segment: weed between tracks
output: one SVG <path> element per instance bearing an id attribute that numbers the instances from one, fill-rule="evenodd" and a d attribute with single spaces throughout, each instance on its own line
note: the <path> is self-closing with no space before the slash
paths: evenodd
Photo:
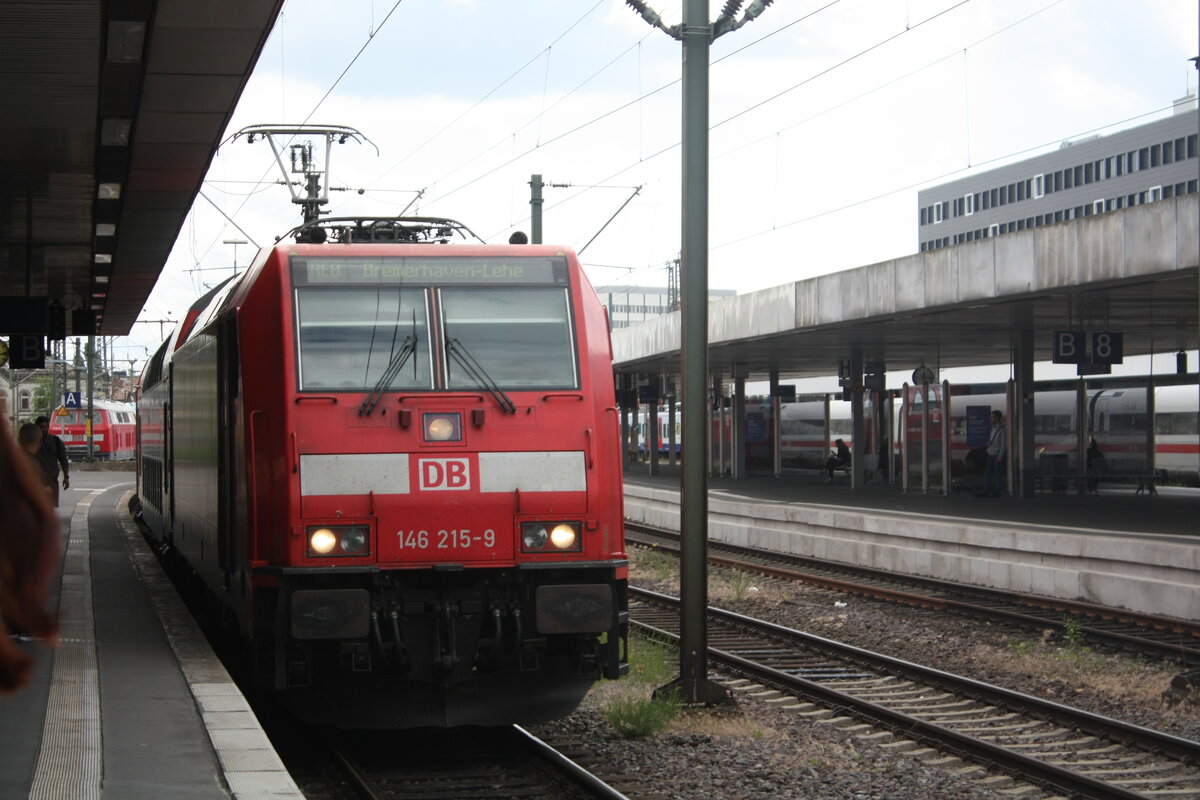
<path id="1" fill-rule="evenodd" d="M 602 681 L 593 688 L 584 705 L 597 709 L 618 735 L 627 739 L 647 737 L 665 733 L 674 735 L 720 737 L 774 738 L 780 734 L 746 718 L 736 709 L 695 709 L 683 706 L 676 694 L 655 693 L 678 676 L 678 650 L 635 632 L 631 633 L 630 650 L 630 675 L 619 681 Z"/>

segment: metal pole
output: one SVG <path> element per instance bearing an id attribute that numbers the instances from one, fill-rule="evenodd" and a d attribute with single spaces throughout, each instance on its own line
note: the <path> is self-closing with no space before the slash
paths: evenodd
<path id="1" fill-rule="evenodd" d="M 531 244 L 542 244 L 542 215 L 543 199 L 542 190 L 544 185 L 541 174 L 532 174 L 530 183 L 531 191 L 530 205 L 531 209 Z"/>
<path id="2" fill-rule="evenodd" d="M 910 454 L 909 429 L 908 425 L 912 400 L 912 396 L 907 380 L 903 385 L 903 397 L 901 407 L 901 420 L 900 424 L 901 446 L 902 490 L 908 492 L 910 485 L 910 469 L 909 458 Z"/>
<path id="3" fill-rule="evenodd" d="M 920 389 L 922 397 L 921 437 L 922 441 L 921 454 L 921 467 L 922 493 L 928 494 L 930 490 L 929 462 L 930 458 L 929 428 L 930 424 L 930 412 L 929 408 L 930 400 L 929 384 L 926 379 L 922 381 Z"/>
<path id="4" fill-rule="evenodd" d="M 659 463 L 658 452 L 662 443 L 661 428 L 658 417 L 659 413 L 658 376 L 656 375 L 651 378 L 654 390 L 653 400 L 648 404 L 647 413 L 646 441 L 647 453 L 648 474 L 653 477 L 659 474 Z"/>
<path id="5" fill-rule="evenodd" d="M 682 261 L 681 360 L 683 419 L 683 452 L 681 478 L 681 623 L 679 694 L 684 703 L 730 702 L 731 693 L 707 678 L 707 478 L 704 461 L 707 382 L 708 315 L 707 234 L 708 202 L 708 66 L 711 34 L 707 0 L 685 0 L 683 26 L 682 235 Z"/>
<path id="6" fill-rule="evenodd" d="M 1090 422 L 1088 413 L 1085 381 L 1081 376 L 1077 382 L 1075 403 L 1076 407 L 1075 417 L 1076 421 L 1076 472 L 1080 477 L 1077 488 L 1079 494 L 1086 494 L 1091 476 L 1088 469 L 1087 455 L 1090 443 Z"/>
<path id="7" fill-rule="evenodd" d="M 941 447 L 942 493 L 950 496 L 952 488 L 951 460 L 952 454 L 951 444 L 952 416 L 950 385 L 949 380 L 944 380 L 941 385 L 942 389 L 942 412 L 940 429 Z"/>
<path id="8" fill-rule="evenodd" d="M 769 426 L 771 435 L 772 473 L 777 478 L 782 477 L 781 426 L 782 420 L 781 416 L 782 408 L 779 395 L 780 390 L 778 370 L 771 370 L 769 378 L 770 382 L 771 416 L 774 425 Z"/>
<path id="9" fill-rule="evenodd" d="M 85 426 L 87 447 L 86 452 L 86 459 L 89 463 L 94 460 L 93 417 L 95 370 L 95 335 L 89 333 L 87 347 L 87 409 Z"/>

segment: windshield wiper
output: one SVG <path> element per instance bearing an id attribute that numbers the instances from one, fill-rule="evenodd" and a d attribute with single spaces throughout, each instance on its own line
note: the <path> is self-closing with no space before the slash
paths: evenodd
<path id="1" fill-rule="evenodd" d="M 415 334 L 406 337 L 401 346 L 393 355 L 386 369 L 358 410 L 360 416 L 369 415 L 378 403 L 383 393 L 388 389 L 407 361 L 415 352 L 417 344 L 417 338 Z"/>
<path id="2" fill-rule="evenodd" d="M 487 390 L 505 413 L 516 414 L 516 406 L 509 396 L 494 382 L 484 369 L 474 358 L 459 340 L 452 338 L 447 338 L 447 352 L 475 381 L 478 386 Z"/>

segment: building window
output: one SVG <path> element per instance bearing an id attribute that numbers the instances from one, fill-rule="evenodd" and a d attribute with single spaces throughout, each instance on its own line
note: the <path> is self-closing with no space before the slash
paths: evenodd
<path id="1" fill-rule="evenodd" d="M 940 224 L 943 220 L 943 207 L 941 203 L 936 203 L 933 208 L 934 214 L 934 224 Z"/>
<path id="2" fill-rule="evenodd" d="M 963 201 L 965 209 L 965 215 L 969 216 L 974 214 L 975 210 L 975 194 L 968 194 L 964 196 Z"/>
<path id="3" fill-rule="evenodd" d="M 1162 199 L 1162 186 L 1158 185 L 1147 189 L 1145 193 L 1145 202 L 1156 202 Z"/>
<path id="4" fill-rule="evenodd" d="M 1161 161 L 1163 165 L 1173 163 L 1174 145 L 1172 141 L 1167 141 L 1162 144 L 1162 148 Z"/>
<path id="5" fill-rule="evenodd" d="M 1000 226 L 994 223 L 989 226 L 986 236 L 993 237 L 999 235 L 1000 231 Z"/>
<path id="6" fill-rule="evenodd" d="M 1094 200 L 1092 206 L 1092 213 L 1099 214 L 1104 213 L 1105 209 L 1105 199 Z"/>
<path id="7" fill-rule="evenodd" d="M 1033 199 L 1038 199 L 1044 196 L 1045 192 L 1045 178 L 1044 174 L 1036 174 L 1032 180 L 1032 193 Z"/>

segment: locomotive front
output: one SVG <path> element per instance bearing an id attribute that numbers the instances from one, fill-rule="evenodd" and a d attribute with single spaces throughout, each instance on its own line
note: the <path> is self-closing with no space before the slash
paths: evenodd
<path id="1" fill-rule="evenodd" d="M 387 726 L 490 724 L 545 720 L 571 712 L 596 678 L 624 673 L 627 625 L 620 461 L 607 322 L 573 254 L 546 247 L 439 247 L 299 245 L 276 250 L 280 315 L 259 312 L 252 292 L 239 314 L 247 469 L 253 475 L 250 520 L 253 546 L 253 636 L 260 676 L 296 701 L 294 707 L 318 719 Z M 272 316 L 279 325 L 281 381 L 254 367 L 271 336 Z"/>

